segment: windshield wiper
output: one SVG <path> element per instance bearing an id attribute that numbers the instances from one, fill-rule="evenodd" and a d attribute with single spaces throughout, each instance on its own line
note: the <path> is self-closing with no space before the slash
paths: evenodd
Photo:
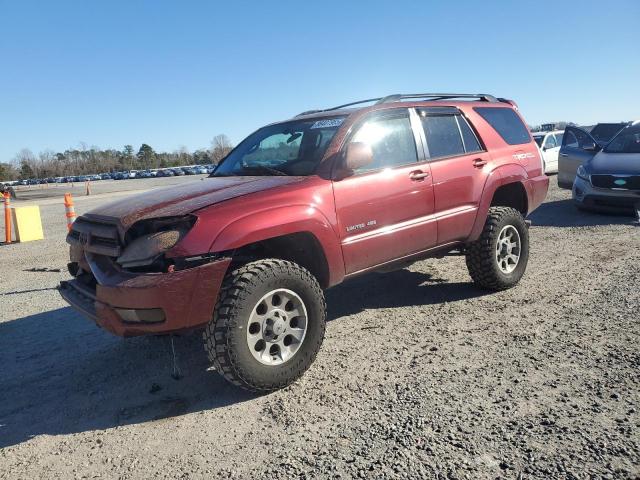
<path id="1" fill-rule="evenodd" d="M 256 171 L 269 173 L 273 175 L 283 176 L 287 176 L 288 174 L 280 170 L 270 167 L 263 165 L 253 165 L 251 166 L 243 167 L 243 172 L 248 170 L 249 171 L 255 170 Z"/>

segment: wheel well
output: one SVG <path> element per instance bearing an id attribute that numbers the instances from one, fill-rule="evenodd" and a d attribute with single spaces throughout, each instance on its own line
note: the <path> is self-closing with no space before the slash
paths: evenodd
<path id="1" fill-rule="evenodd" d="M 320 243 L 314 235 L 308 232 L 299 232 L 278 237 L 274 237 L 246 245 L 234 251 L 233 256 L 234 261 L 243 262 L 266 258 L 276 258 L 294 262 L 307 269 L 316 277 L 322 288 L 328 287 L 329 281 L 329 267 L 324 252 Z"/>
<path id="2" fill-rule="evenodd" d="M 525 188 L 520 182 L 513 182 L 499 187 L 495 192 L 490 206 L 502 206 L 511 207 L 521 212 L 523 216 L 526 216 L 528 212 L 528 200 Z"/>

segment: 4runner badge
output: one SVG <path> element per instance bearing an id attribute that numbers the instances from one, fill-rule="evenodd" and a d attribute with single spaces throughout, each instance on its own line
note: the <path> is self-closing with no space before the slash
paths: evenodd
<path id="1" fill-rule="evenodd" d="M 535 155 L 531 153 L 520 153 L 512 155 L 514 156 L 512 157 L 517 160 L 524 160 L 528 158 L 535 158 Z"/>

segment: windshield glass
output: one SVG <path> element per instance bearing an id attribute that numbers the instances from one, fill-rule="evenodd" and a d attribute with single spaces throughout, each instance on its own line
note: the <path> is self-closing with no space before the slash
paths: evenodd
<path id="1" fill-rule="evenodd" d="M 622 130 L 607 146 L 604 151 L 608 153 L 640 153 L 640 124 L 636 125 L 630 126 Z"/>
<path id="2" fill-rule="evenodd" d="M 250 135 L 233 150 L 216 169 L 211 176 L 255 176 L 289 175 L 296 176 L 307 176 L 313 174 L 331 140 L 344 120 L 343 116 L 323 119 L 300 120 L 277 124 L 265 127 Z"/>
<path id="3" fill-rule="evenodd" d="M 535 141 L 539 147 L 542 147 L 542 143 L 544 139 L 544 136 L 535 136 L 533 137 Z"/>
<path id="4" fill-rule="evenodd" d="M 624 124 L 597 124 L 590 132 L 591 136 L 601 145 L 608 143 L 624 126 Z"/>

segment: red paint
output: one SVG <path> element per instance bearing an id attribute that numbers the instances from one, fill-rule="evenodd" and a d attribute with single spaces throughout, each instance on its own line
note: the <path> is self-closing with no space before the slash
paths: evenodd
<path id="1" fill-rule="evenodd" d="M 417 258 L 441 247 L 450 249 L 479 238 L 495 191 L 505 184 L 520 183 L 526 191 L 528 213 L 540 206 L 547 192 L 548 178 L 543 174 L 538 150 L 534 142 L 515 146 L 507 145 L 487 122 L 473 111 L 473 107 L 510 106 L 504 103 L 438 101 L 389 103 L 353 111 L 345 120 L 329 146 L 314 177 L 233 177 L 213 178 L 123 199 L 97 209 L 85 215 L 88 219 L 117 225 L 122 239 L 130 226 L 142 219 L 192 214 L 198 217 L 191 231 L 165 256 L 176 259 L 212 252 L 230 254 L 236 249 L 261 240 L 301 232 L 309 233 L 317 239 L 327 261 L 329 273 L 328 287 L 337 284 L 347 277 L 406 257 Z M 138 274 L 121 271 L 110 258 L 89 255 L 79 260 L 81 267 L 90 269 L 97 282 L 96 297 L 97 323 L 120 336 L 174 331 L 201 326 L 211 318 L 220 286 L 230 262 L 226 259 L 191 269 L 152 274 Z M 487 151 L 473 154 L 418 163 L 355 176 L 332 179 L 346 139 L 352 128 L 374 111 L 414 106 L 454 106 L 461 110 L 477 132 Z M 163 323 L 154 325 L 124 325 L 112 307 L 141 308 L 163 308 L 168 319 Z"/>

